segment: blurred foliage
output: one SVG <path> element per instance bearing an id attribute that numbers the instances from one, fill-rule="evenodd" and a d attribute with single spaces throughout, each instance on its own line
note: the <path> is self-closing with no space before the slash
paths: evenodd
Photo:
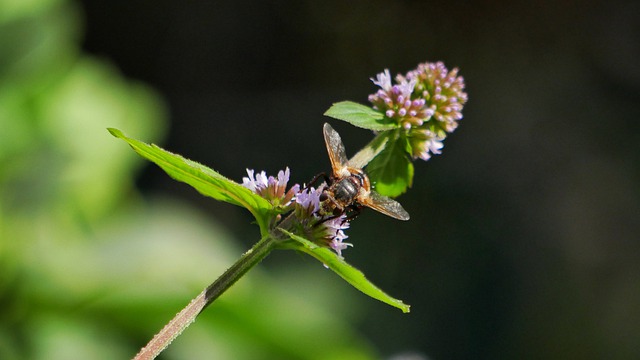
<path id="1" fill-rule="evenodd" d="M 146 139 L 160 139 L 165 129 L 165 110 L 159 97 L 146 86 L 123 78 L 108 62 L 81 54 L 78 44 L 82 31 L 78 9 L 61 0 L 0 0 L 0 359 L 66 359 L 75 358 L 110 359 L 131 357 L 174 314 L 237 258 L 241 251 L 233 247 L 231 237 L 213 221 L 173 200 L 143 201 L 133 187 L 134 175 L 141 162 L 135 153 L 107 134 L 106 127 L 117 126 Z M 348 312 L 342 307 L 346 299 L 334 291 L 318 292 L 316 281 L 292 281 L 302 275 L 298 273 L 276 279 L 256 270 L 218 301 L 163 354 L 163 358 L 304 359 L 374 359 L 377 353 L 344 322 Z"/>

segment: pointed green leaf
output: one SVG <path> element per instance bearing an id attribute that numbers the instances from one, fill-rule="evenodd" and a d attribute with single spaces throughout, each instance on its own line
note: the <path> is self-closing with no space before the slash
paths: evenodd
<path id="1" fill-rule="evenodd" d="M 373 298 L 400 309 L 405 313 L 410 312 L 410 305 L 405 304 L 400 300 L 394 298 L 388 295 L 369 281 L 362 272 L 344 261 L 344 259 L 334 252 L 327 248 L 321 247 L 306 239 L 283 229 L 279 229 L 298 244 L 292 248 L 306 253 L 317 259 L 357 289 L 369 296 Z"/>
<path id="2" fill-rule="evenodd" d="M 137 153 L 161 167 L 166 173 L 176 180 L 186 183 L 202 194 L 218 200 L 227 202 L 247 208 L 254 216 L 262 229 L 267 229 L 262 225 L 266 225 L 272 206 L 268 201 L 240 184 L 228 179 L 217 172 L 203 165 L 167 151 L 153 144 L 149 144 L 127 137 L 119 129 L 109 128 L 109 132 L 114 136 L 127 142 Z"/>
<path id="3" fill-rule="evenodd" d="M 363 168 L 384 149 L 389 138 L 388 136 L 385 136 L 386 132 L 380 133 L 371 141 L 350 159 L 348 161 L 349 165 L 356 168 Z"/>
<path id="4" fill-rule="evenodd" d="M 384 114 L 369 107 L 354 102 L 344 101 L 332 105 L 324 114 L 326 116 L 345 121 L 350 123 L 355 126 L 376 131 L 382 131 L 394 129 L 398 127 L 398 125 L 385 119 Z"/>
<path id="5" fill-rule="evenodd" d="M 378 154 L 368 165 L 366 169 L 367 173 L 372 184 L 377 192 L 385 196 L 394 197 L 398 196 L 405 192 L 412 184 L 414 169 L 413 165 L 408 155 L 408 143 L 405 137 L 398 136 L 392 131 L 387 134 L 390 138 L 386 145 L 385 149 Z"/>

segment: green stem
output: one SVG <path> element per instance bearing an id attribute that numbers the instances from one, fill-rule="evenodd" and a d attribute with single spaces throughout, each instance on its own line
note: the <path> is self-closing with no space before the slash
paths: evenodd
<path id="1" fill-rule="evenodd" d="M 270 253 L 276 246 L 276 240 L 271 237 L 265 236 L 249 250 L 243 254 L 241 258 L 228 269 L 215 281 L 205 289 L 195 298 L 181 311 L 144 347 L 140 351 L 134 358 L 134 360 L 149 360 L 154 359 L 176 338 L 189 326 L 204 309 L 228 289 L 247 272 L 256 265 Z"/>
<path id="2" fill-rule="evenodd" d="M 249 250 L 235 263 L 213 283 L 205 289 L 205 299 L 208 305 L 211 303 L 229 288 L 248 271 L 264 259 L 277 245 L 276 241 L 270 236 L 264 237 Z"/>

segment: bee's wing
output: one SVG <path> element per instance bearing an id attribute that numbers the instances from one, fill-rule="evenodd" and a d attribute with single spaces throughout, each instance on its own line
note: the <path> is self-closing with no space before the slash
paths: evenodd
<path id="1" fill-rule="evenodd" d="M 394 218 L 401 220 L 409 220 L 410 217 L 406 210 L 401 206 L 401 204 L 394 200 L 385 196 L 381 195 L 374 191 L 371 191 L 368 198 L 363 200 L 362 204 L 379 212 Z"/>
<path id="2" fill-rule="evenodd" d="M 348 162 L 344 145 L 338 133 L 326 122 L 323 129 L 324 137 L 327 149 L 331 163 L 334 175 L 338 176 L 337 172 L 346 166 Z"/>

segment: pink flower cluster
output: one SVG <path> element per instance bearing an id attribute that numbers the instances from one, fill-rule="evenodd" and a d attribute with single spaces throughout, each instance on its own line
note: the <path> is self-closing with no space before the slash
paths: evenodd
<path id="1" fill-rule="evenodd" d="M 464 79 L 458 75 L 458 69 L 448 70 L 442 62 L 431 63 L 427 62 L 418 65 L 417 69 L 409 71 L 406 75 L 397 75 L 393 85 L 389 69 L 377 75 L 376 79 L 371 79 L 380 89 L 368 97 L 374 108 L 384 113 L 386 118 L 400 125 L 405 131 L 412 149 L 412 157 L 428 160 L 432 154 L 439 154 L 443 146 L 442 142 L 448 133 L 453 132 L 462 118 L 462 108 L 469 98 L 464 91 Z"/>

